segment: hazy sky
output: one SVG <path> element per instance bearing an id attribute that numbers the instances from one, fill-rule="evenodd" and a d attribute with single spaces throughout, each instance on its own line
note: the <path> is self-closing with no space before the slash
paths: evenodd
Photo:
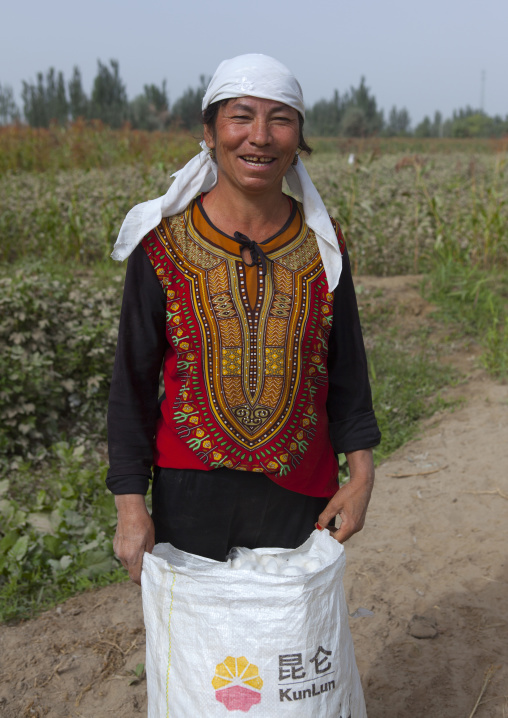
<path id="1" fill-rule="evenodd" d="M 12 86 L 19 100 L 22 80 L 35 80 L 36 74 L 53 66 L 69 79 L 74 65 L 81 67 L 86 92 L 90 91 L 99 58 L 104 62 L 117 58 L 130 99 L 142 91 L 143 84 L 166 80 L 172 102 L 189 86 L 197 86 L 200 74 L 211 75 L 221 60 L 244 52 L 261 52 L 272 55 L 289 66 L 301 82 L 307 105 L 323 97 L 330 98 L 335 87 L 340 93 L 357 84 L 363 74 L 385 113 L 394 105 L 407 107 L 414 124 L 438 108 L 448 117 L 452 110 L 467 105 L 480 107 L 482 70 L 486 74 L 484 106 L 486 113 L 508 115 L 508 0 L 425 0 L 421 3 L 408 0 L 306 0 L 206 0 L 89 0 L 80 3 L 58 0 L 11 2 L 4 1 L 0 15 L 0 83 Z"/>

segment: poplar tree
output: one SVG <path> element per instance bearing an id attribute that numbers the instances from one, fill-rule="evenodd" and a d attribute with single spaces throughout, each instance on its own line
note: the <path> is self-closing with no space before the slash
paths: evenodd
<path id="1" fill-rule="evenodd" d="M 63 74 L 61 71 L 56 75 L 54 68 L 50 68 L 44 77 L 43 73 L 38 73 L 36 84 L 23 81 L 22 97 L 25 117 L 31 126 L 38 127 L 48 127 L 51 121 L 64 125 L 68 120 L 68 114 L 69 108 Z"/>
<path id="2" fill-rule="evenodd" d="M 169 126 L 171 119 L 169 109 L 169 102 L 166 87 L 166 81 L 164 80 L 160 89 L 154 84 L 144 85 L 144 92 L 136 97 L 129 105 L 129 118 L 132 125 L 135 129 L 154 130 L 163 130 Z"/>
<path id="3" fill-rule="evenodd" d="M 94 81 L 91 98 L 91 111 L 90 116 L 95 119 L 99 119 L 114 128 L 120 128 L 128 119 L 128 105 L 126 89 L 120 77 L 118 60 L 110 60 L 110 68 L 98 59 L 98 71 Z"/>
<path id="4" fill-rule="evenodd" d="M 201 124 L 201 112 L 202 100 L 206 90 L 209 80 L 204 75 L 200 75 L 200 85 L 196 88 L 189 87 L 177 101 L 173 104 L 173 116 L 179 124 L 187 129 L 192 130 Z"/>
<path id="5" fill-rule="evenodd" d="M 14 99 L 12 87 L 8 85 L 2 85 L 0 82 L 0 125 L 5 125 L 10 124 L 19 120 L 19 111 Z"/>
<path id="6" fill-rule="evenodd" d="M 409 113 L 406 108 L 399 109 L 395 106 L 393 106 L 389 113 L 387 125 L 383 133 L 388 136 L 404 136 L 409 134 L 411 121 Z"/>
<path id="7" fill-rule="evenodd" d="M 73 71 L 73 75 L 68 84 L 69 96 L 69 106 L 71 119 L 74 121 L 80 117 L 85 119 L 88 115 L 89 111 L 89 101 L 82 87 L 82 82 L 81 73 L 78 67 L 74 66 Z"/>
<path id="8" fill-rule="evenodd" d="M 24 116 L 30 125 L 34 127 L 47 127 L 49 124 L 49 118 L 47 109 L 45 93 L 44 78 L 42 73 L 37 73 L 37 84 L 23 81 L 22 96 Z"/>

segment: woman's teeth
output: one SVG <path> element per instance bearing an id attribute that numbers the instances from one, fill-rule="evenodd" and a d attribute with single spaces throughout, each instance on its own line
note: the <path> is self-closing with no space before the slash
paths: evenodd
<path id="1" fill-rule="evenodd" d="M 259 158 L 251 156 L 243 156 L 242 159 L 247 162 L 247 163 L 252 165 L 267 164 L 272 162 L 274 158 Z"/>

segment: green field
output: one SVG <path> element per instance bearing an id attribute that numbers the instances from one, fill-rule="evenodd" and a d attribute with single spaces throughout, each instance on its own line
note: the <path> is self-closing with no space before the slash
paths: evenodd
<path id="1" fill-rule="evenodd" d="M 122 219 L 133 204 L 166 192 L 170 174 L 199 148 L 193 137 L 77 125 L 67 129 L 0 128 L 0 341 L 2 345 L 0 377 L 0 621 L 31 614 L 77 591 L 123 577 L 110 547 L 115 523 L 113 500 L 104 487 L 105 410 L 115 345 L 124 267 L 108 259 Z M 484 346 L 483 365 L 497 377 L 508 374 L 507 272 L 508 256 L 508 195 L 506 143 L 474 140 L 314 140 L 315 154 L 305 162 L 329 210 L 342 224 L 355 273 L 376 275 L 421 274 L 425 277 L 424 291 L 440 308 L 440 317 L 460 333 L 472 335 Z M 443 405 L 438 391 L 457 378 L 427 350 L 425 340 L 394 348 L 393 337 L 375 308 L 361 316 L 368 341 L 374 398 L 384 438 L 376 456 L 384 457 L 413 435 L 420 419 Z"/>

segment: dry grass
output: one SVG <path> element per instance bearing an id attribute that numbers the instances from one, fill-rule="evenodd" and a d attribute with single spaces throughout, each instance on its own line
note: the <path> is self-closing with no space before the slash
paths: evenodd
<path id="1" fill-rule="evenodd" d="M 179 131 L 164 132 L 133 130 L 128 126 L 118 130 L 111 129 L 98 120 L 88 122 L 78 121 L 64 128 L 54 124 L 49 129 L 28 127 L 24 125 L 13 125 L 0 127 L 0 175 L 10 172 L 30 171 L 41 172 L 78 169 L 106 168 L 123 164 L 141 163 L 145 165 L 164 164 L 181 164 L 187 160 L 195 153 L 196 141 L 189 132 Z"/>

